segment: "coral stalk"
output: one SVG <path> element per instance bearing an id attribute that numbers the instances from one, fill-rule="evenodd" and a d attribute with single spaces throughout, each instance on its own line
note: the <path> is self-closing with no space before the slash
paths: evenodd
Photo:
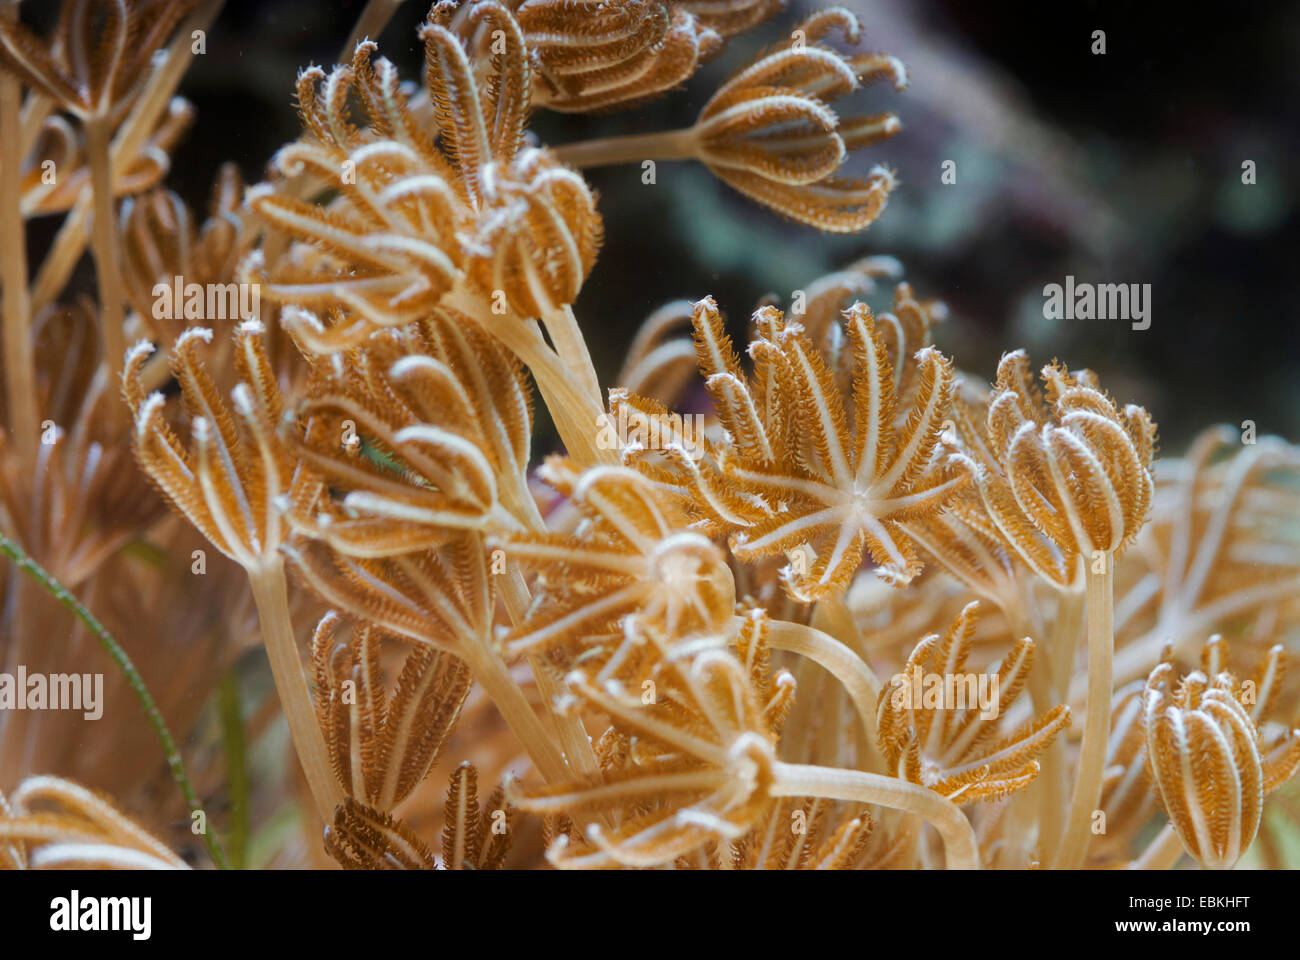
<path id="1" fill-rule="evenodd" d="M 880 682 L 866 662 L 848 647 L 829 635 L 812 627 L 786 621 L 773 621 L 769 628 L 767 638 L 772 649 L 795 653 L 814 661 L 833 675 L 844 687 L 853 701 L 866 735 L 867 744 L 872 758 L 878 760 L 875 746 L 876 734 L 876 707 L 881 688 Z"/>
<path id="2" fill-rule="evenodd" d="M 484 300 L 467 290 L 458 287 L 445 298 L 445 303 L 466 314 L 479 318 L 485 327 L 529 368 L 560 436 L 571 456 L 584 465 L 600 463 L 614 464 L 617 460 L 616 451 L 600 449 L 596 442 L 604 407 L 598 395 L 593 396 L 589 388 L 579 387 L 575 382 L 575 372 L 583 383 L 595 384 L 596 378 L 588 355 L 576 363 L 578 369 L 574 372 L 545 342 L 535 324 L 525 319 L 494 313 Z M 576 332 L 576 320 L 571 324 Z"/>
<path id="3" fill-rule="evenodd" d="M 774 765 L 774 781 L 770 792 L 775 796 L 803 796 L 875 804 L 918 815 L 937 829 L 944 842 L 948 869 L 979 869 L 980 861 L 976 839 L 969 821 L 957 806 L 938 794 L 918 784 L 866 772 L 779 762 Z"/>
<path id="4" fill-rule="evenodd" d="M 1064 839 L 1056 859 L 1056 867 L 1069 869 L 1083 866 L 1089 835 L 1089 821 L 1100 800 L 1110 722 L 1113 663 L 1113 553 L 1106 552 L 1100 556 L 1102 571 L 1092 570 L 1087 577 L 1088 691 L 1082 746 Z"/>
<path id="5" fill-rule="evenodd" d="M 123 298 L 120 263 L 117 249 L 116 224 L 110 157 L 110 121 L 106 116 L 88 117 L 85 125 L 93 192 L 92 245 L 96 268 L 102 349 L 101 366 L 112 377 L 120 371 L 125 353 Z"/>
<path id="6" fill-rule="evenodd" d="M 564 782 L 568 775 L 564 759 L 552 742 L 543 724 L 511 676 L 505 664 L 494 651 L 466 649 L 462 655 L 474 676 L 498 710 L 513 734 L 517 737 L 534 765 L 548 783 Z"/>
<path id="7" fill-rule="evenodd" d="M 330 764 L 327 748 L 317 720 L 306 676 L 297 646 L 288 609 L 287 586 L 282 564 L 278 560 L 269 564 L 260 572 L 249 571 L 249 580 L 258 612 L 261 629 L 276 688 L 290 731 L 293 743 L 321 818 L 327 824 L 333 823 L 335 808 L 343 803 L 344 797 Z"/>
<path id="8" fill-rule="evenodd" d="M 0 75 L 0 155 L 0 233 L 7 238 L 0 251 L 0 281 L 3 285 L 3 364 L 9 425 L 15 437 L 19 455 L 29 463 L 35 456 L 39 421 L 31 328 L 24 225 L 21 213 L 20 83 L 10 75 Z M 5 6 L 4 15 L 16 14 L 16 7 Z"/>
<path id="9" fill-rule="evenodd" d="M 568 144 L 553 149 L 560 162 L 578 169 L 625 163 L 642 163 L 646 161 L 673 161 L 694 159 L 698 152 L 697 141 L 693 127 L 679 130 L 604 138 Z"/>
<path id="10" fill-rule="evenodd" d="M 594 399 L 597 405 L 601 405 L 603 401 L 593 362 L 571 306 L 566 305 L 560 309 L 549 313 L 543 319 L 557 354 L 566 367 L 579 379 L 583 387 Z"/>

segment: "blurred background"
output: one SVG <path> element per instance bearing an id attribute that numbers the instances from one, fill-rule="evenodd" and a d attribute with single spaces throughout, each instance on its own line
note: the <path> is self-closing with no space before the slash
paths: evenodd
<path id="1" fill-rule="evenodd" d="M 899 113 L 904 132 L 866 153 L 864 166 L 883 162 L 896 170 L 902 182 L 879 221 L 860 236 L 823 236 L 751 204 L 693 163 L 660 163 L 655 185 L 643 185 L 638 165 L 590 170 L 606 222 L 606 244 L 576 309 L 605 380 L 615 375 L 623 349 L 646 314 L 667 300 L 714 294 L 738 332 L 758 299 L 772 292 L 784 300 L 818 276 L 868 254 L 896 255 L 920 294 L 945 299 L 951 311 L 936 340 L 964 369 L 991 378 L 1002 351 L 1024 346 L 1038 365 L 1058 356 L 1073 367 L 1092 366 L 1118 400 L 1144 403 L 1159 421 L 1164 452 L 1179 453 L 1193 433 L 1209 423 L 1254 420 L 1259 431 L 1300 441 L 1300 330 L 1294 293 L 1300 246 L 1300 3 L 1242 3 L 1206 16 L 1173 4 L 973 4 L 952 0 L 848 0 L 865 23 L 867 46 L 899 57 L 908 65 L 912 86 L 900 94 L 879 84 L 835 105 L 842 111 Z M 198 122 L 176 154 L 170 185 L 201 208 L 219 162 L 231 158 L 256 182 L 275 148 L 298 134 L 291 93 L 299 66 L 332 63 L 363 4 L 360 0 L 230 0 L 181 90 L 198 107 Z M 683 91 L 630 112 L 592 118 L 539 113 L 532 128 L 546 144 L 688 126 L 719 83 L 761 46 L 787 32 L 811 4 L 795 0 L 786 14 L 732 41 Z M 1151 284 L 1152 326 L 1135 332 L 1127 320 L 1045 320 L 1043 287 L 1069 275 L 1081 282 Z M 419 76 L 420 50 L 413 31 L 429 10 L 426 0 L 408 0 L 381 37 L 381 49 L 413 79 Z M 956 184 L 940 182 L 945 160 L 956 163 Z M 1105 32 L 1106 54 L 1091 53 L 1095 30 Z M 1254 161 L 1256 184 L 1242 184 L 1243 162 Z"/>

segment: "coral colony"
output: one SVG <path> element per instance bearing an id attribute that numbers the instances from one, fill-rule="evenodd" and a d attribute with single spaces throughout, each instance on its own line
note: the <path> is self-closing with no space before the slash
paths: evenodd
<path id="1" fill-rule="evenodd" d="M 0 453 L 0 644 L 8 678 L 104 676 L 86 711 L 33 708 L 24 688 L 0 704 L 0 866 L 190 866 L 246 864 L 258 819 L 288 803 L 302 828 L 263 864 L 391 868 L 922 868 L 1231 867 L 1248 853 L 1276 866 L 1274 795 L 1300 767 L 1300 681 L 1285 670 L 1300 611 L 1300 447 L 1212 426 L 1179 457 L 1157 457 L 1156 426 L 1143 408 L 1112 398 L 1099 374 L 1006 351 L 990 383 L 933 342 L 942 304 L 903 282 L 897 261 L 873 256 L 811 284 L 787 310 L 763 304 L 737 343 L 713 298 L 657 311 L 630 342 L 622 374 L 602 385 L 572 307 L 620 210 L 598 202 L 582 171 L 596 165 L 694 159 L 754 203 L 809 230 L 858 233 L 883 214 L 897 178 L 886 165 L 840 168 L 901 132 L 893 112 L 860 112 L 850 103 L 907 87 L 903 63 L 871 48 L 854 14 L 832 6 L 797 21 L 723 83 L 688 129 L 546 146 L 527 131 L 533 111 L 614 111 L 666 94 L 758 23 L 789 15 L 782 0 L 469 0 L 434 3 L 418 32 L 423 76 L 403 76 L 375 42 L 394 4 L 370 3 L 338 65 L 302 69 L 294 92 L 303 127 L 255 186 L 222 169 L 205 219 L 165 187 L 170 152 L 194 114 L 174 90 L 222 5 L 216 0 L 62 0 L 52 34 L 38 36 L 7 3 L 0 18 L 0 206 L 4 405 Z M 1050 292 L 1060 314 L 1149 321 L 1150 289 L 1074 284 Z M 263 669 L 258 636 L 274 682 L 260 710 L 227 682 L 237 661 Z M 244 748 L 284 716 L 290 736 L 268 772 Z M 39 263 L 27 263 L 29 225 L 49 216 L 61 223 Z M 533 418 L 544 409 L 565 451 L 534 455 Z M 94 264 L 96 299 L 67 292 L 82 257 Z M 696 382 L 712 402 L 686 405 Z"/>

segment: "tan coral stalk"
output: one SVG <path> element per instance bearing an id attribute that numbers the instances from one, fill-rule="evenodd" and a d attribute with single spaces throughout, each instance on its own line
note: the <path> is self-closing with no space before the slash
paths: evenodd
<path id="1" fill-rule="evenodd" d="M 14 432 L 20 456 L 29 462 L 35 455 L 39 418 L 37 407 L 32 335 L 29 325 L 31 305 L 28 284 L 25 242 L 21 240 L 25 233 L 20 207 L 21 185 L 19 174 L 21 155 L 19 130 L 21 87 L 17 78 L 0 74 L 0 169 L 0 232 L 8 239 L 0 252 L 0 281 L 3 285 L 3 339 L 0 356 L 5 374 L 9 429 Z M 17 5 L 6 4 L 0 11 L 2 17 L 17 17 Z"/>
<path id="2" fill-rule="evenodd" d="M 849 695 L 860 718 L 873 754 L 876 737 L 876 706 L 881 690 L 881 684 L 868 664 L 851 649 L 826 633 L 807 626 L 787 621 L 774 621 L 769 625 L 768 640 L 773 650 L 787 651 L 809 658 L 829 672 L 842 684 Z"/>
<path id="3" fill-rule="evenodd" d="M 918 815 L 937 829 L 944 841 L 948 869 L 980 869 L 980 858 L 974 833 L 969 822 L 956 805 L 925 787 L 890 777 L 838 768 L 781 763 L 774 765 L 774 780 L 771 790 L 773 796 L 807 796 L 874 804 Z"/>
<path id="4" fill-rule="evenodd" d="M 103 360 L 105 369 L 114 376 L 125 352 L 123 298 L 120 258 L 117 243 L 116 219 L 110 168 L 110 124 L 107 118 L 95 117 L 86 123 L 87 148 L 90 158 L 94 209 L 92 219 L 92 247 L 95 259 L 101 329 L 103 337 Z"/>
<path id="5" fill-rule="evenodd" d="M 1088 822 L 1100 801 L 1108 734 L 1110 727 L 1110 707 L 1113 684 L 1113 554 L 1101 554 L 1100 563 L 1104 571 L 1091 570 L 1087 578 L 1087 660 L 1088 692 L 1083 739 L 1074 788 L 1071 798 L 1064 842 L 1058 853 L 1057 863 L 1061 868 L 1081 865 L 1088 836 Z"/>
<path id="6" fill-rule="evenodd" d="M 316 719 L 306 678 L 306 671 L 299 653 L 288 608 L 287 587 L 282 563 L 277 560 L 260 571 L 249 571 L 249 582 L 257 608 L 263 639 L 275 684 L 295 748 L 317 803 L 318 812 L 326 823 L 332 822 L 334 809 L 343 798 L 330 769 L 328 753 Z"/>

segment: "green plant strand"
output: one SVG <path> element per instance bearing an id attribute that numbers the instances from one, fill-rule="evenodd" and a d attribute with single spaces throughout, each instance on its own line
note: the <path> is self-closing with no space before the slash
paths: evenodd
<path id="1" fill-rule="evenodd" d="M 28 556 L 18 544 L 0 533 L 0 551 L 12 559 L 16 566 L 43 586 L 51 596 L 71 611 L 84 623 L 121 671 L 135 695 L 161 744 L 171 773 L 191 811 L 202 811 L 201 806 L 185 771 L 181 757 L 164 719 L 142 678 L 127 654 L 98 620 L 71 592 Z M 216 866 L 221 869 L 228 869 L 226 858 L 210 826 L 202 832 L 203 842 Z"/>
<path id="2" fill-rule="evenodd" d="M 227 787 L 231 800 L 231 819 L 228 838 L 231 846 L 231 860 L 235 869 L 244 869 L 247 863 L 248 839 L 248 799 L 249 787 L 247 775 L 246 750 L 238 675 L 235 668 L 227 672 L 218 689 L 218 706 L 227 766 Z"/>

